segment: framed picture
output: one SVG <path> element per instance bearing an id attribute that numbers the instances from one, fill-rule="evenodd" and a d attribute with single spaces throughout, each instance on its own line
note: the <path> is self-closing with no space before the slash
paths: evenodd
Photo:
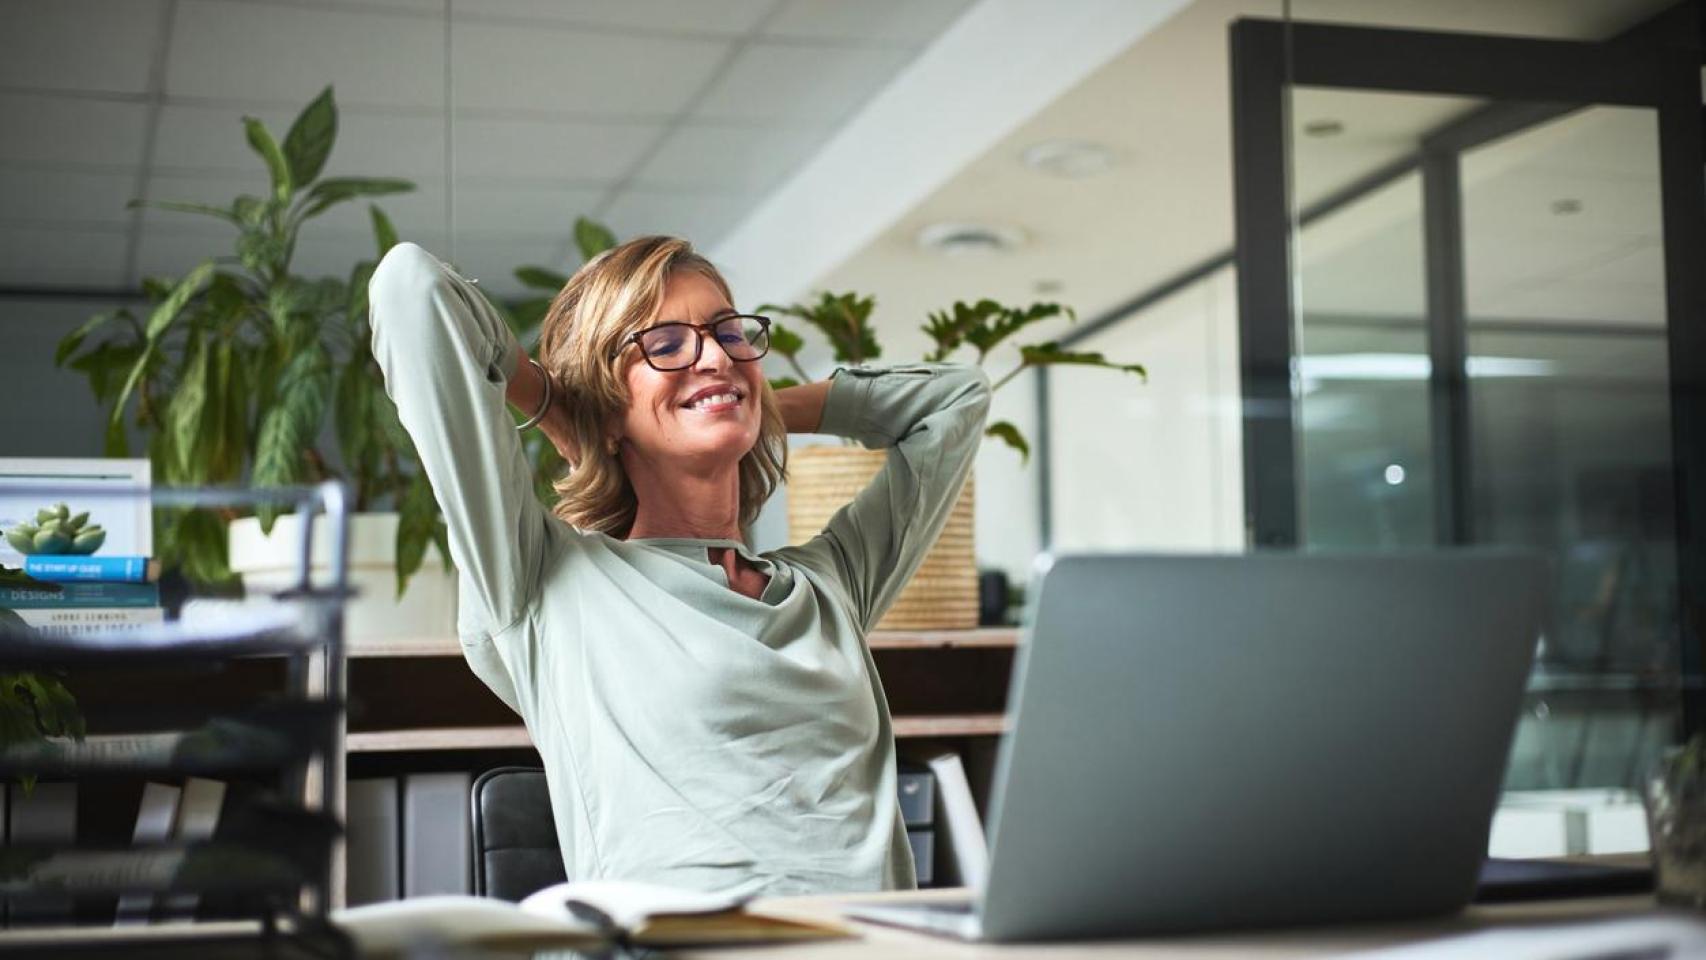
<path id="1" fill-rule="evenodd" d="M 144 494 L 114 493 L 151 486 L 150 460 L 141 459 L 0 458 L 0 530 L 8 529 L 23 520 L 35 518 L 37 511 L 59 502 L 67 503 L 73 514 L 89 511 L 89 524 L 100 524 L 108 533 L 97 554 L 112 556 L 153 556 L 151 498 Z M 0 563 L 10 567 L 21 566 L 22 556 L 0 538 Z M 56 493 L 22 492 L 23 488 L 51 487 Z"/>

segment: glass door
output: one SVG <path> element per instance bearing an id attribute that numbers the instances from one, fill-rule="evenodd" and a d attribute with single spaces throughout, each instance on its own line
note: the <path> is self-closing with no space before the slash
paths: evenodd
<path id="1" fill-rule="evenodd" d="M 1706 452 L 1701 406 L 1702 198 L 1697 55 L 1691 90 L 1679 92 L 1686 54 L 1640 40 L 1580 43 L 1246 20 L 1233 29 L 1241 345 L 1244 371 L 1248 525 L 1255 548 L 1390 550 L 1504 544 L 1540 549 L 1554 559 L 1553 602 L 1507 775 L 1507 805 L 1624 805 L 1659 750 L 1700 725 L 1701 518 L 1681 509 Z M 1642 849 L 1645 830 L 1592 830 L 1596 849 L 1532 849 L 1536 855 Z M 1438 63 L 1494 65 L 1447 72 Z"/>

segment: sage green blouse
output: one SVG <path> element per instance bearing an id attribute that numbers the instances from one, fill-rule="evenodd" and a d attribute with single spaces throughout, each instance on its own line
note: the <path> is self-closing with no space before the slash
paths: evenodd
<path id="1" fill-rule="evenodd" d="M 915 871 L 897 805 L 895 748 L 887 703 L 865 639 L 932 545 L 972 464 L 988 412 L 989 384 L 978 367 L 930 364 L 838 369 L 823 409 L 821 431 L 889 450 L 885 467 L 809 542 L 758 554 L 732 539 L 618 539 L 566 525 L 539 503 L 504 394 L 519 348 L 509 328 L 473 286 L 416 245 L 403 243 L 383 257 L 370 286 L 374 354 L 444 512 L 460 588 L 458 634 L 473 672 L 523 719 L 543 761 L 567 872 L 570 879 L 622 879 L 769 894 L 911 888 Z M 758 600 L 734 591 L 706 548 L 733 547 L 770 577 Z"/>

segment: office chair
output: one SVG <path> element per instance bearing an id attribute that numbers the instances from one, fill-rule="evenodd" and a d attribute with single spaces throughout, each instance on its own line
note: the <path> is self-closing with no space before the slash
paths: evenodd
<path id="1" fill-rule="evenodd" d="M 475 894 L 517 902 L 540 889 L 567 879 L 555 828 L 545 774 L 537 767 L 505 766 L 482 772 L 472 783 L 473 888 Z"/>

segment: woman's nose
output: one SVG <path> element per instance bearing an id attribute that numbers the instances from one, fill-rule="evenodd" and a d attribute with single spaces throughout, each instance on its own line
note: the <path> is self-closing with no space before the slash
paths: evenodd
<path id="1" fill-rule="evenodd" d="M 703 329 L 696 330 L 701 339 L 699 358 L 694 368 L 702 371 L 715 372 L 724 370 L 732 366 L 732 362 L 713 332 Z"/>

